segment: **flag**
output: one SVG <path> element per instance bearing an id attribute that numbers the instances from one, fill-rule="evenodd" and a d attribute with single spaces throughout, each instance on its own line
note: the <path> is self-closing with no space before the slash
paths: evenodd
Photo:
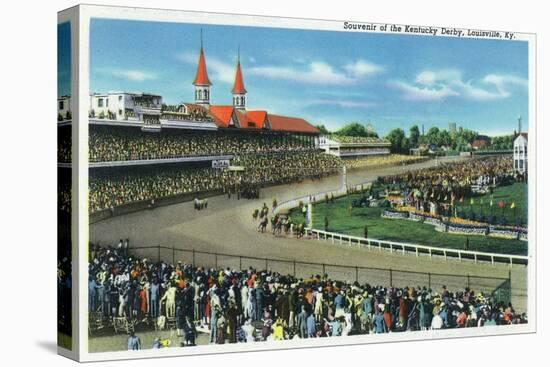
<path id="1" fill-rule="evenodd" d="M 493 201 L 491 198 L 490 203 L 491 208 L 493 205 Z"/>
<path id="2" fill-rule="evenodd" d="M 513 203 L 510 205 L 511 210 L 512 209 L 516 208 L 515 207 L 515 202 L 511 202 Z"/>
<path id="3" fill-rule="evenodd" d="M 474 200 L 475 199 L 471 198 L 470 203 L 470 205 L 474 205 Z"/>

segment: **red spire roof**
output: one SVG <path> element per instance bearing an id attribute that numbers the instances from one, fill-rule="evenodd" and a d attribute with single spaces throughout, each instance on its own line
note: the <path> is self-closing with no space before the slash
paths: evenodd
<path id="1" fill-rule="evenodd" d="M 234 84 L 233 83 L 232 93 L 235 94 L 244 94 L 247 92 L 244 86 L 243 78 L 240 63 L 240 61 L 238 61 L 237 66 Z"/>
<path id="2" fill-rule="evenodd" d="M 194 85 L 212 85 L 208 77 L 205 60 L 204 54 L 202 46 L 201 45 L 198 64 L 195 78 L 193 82 Z"/>

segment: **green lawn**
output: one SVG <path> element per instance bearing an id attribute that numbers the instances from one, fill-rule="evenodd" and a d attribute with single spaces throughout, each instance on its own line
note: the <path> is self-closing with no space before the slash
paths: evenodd
<path id="1" fill-rule="evenodd" d="M 361 197 L 360 193 L 335 200 L 333 204 L 319 203 L 313 206 L 313 228 L 324 229 L 324 217 L 328 217 L 329 222 L 328 231 L 348 234 L 362 237 L 364 233 L 364 225 L 368 226 L 369 237 L 382 240 L 391 240 L 431 246 L 460 249 L 464 249 L 465 239 L 469 237 L 469 250 L 476 251 L 523 255 L 527 255 L 527 242 L 481 236 L 467 236 L 437 232 L 433 226 L 404 219 L 391 219 L 381 218 L 380 215 L 383 209 L 379 208 L 353 208 L 351 217 L 348 208 L 352 199 Z M 291 210 L 291 217 L 298 222 L 303 222 L 303 215 L 297 210 Z"/>
<path id="2" fill-rule="evenodd" d="M 457 205 L 457 210 L 465 213 L 467 217 L 470 212 L 487 217 L 491 215 L 496 217 L 496 223 L 500 223 L 501 218 L 504 217 L 506 223 L 513 224 L 527 225 L 528 207 L 528 195 L 526 183 L 516 183 L 506 186 L 498 187 L 494 190 L 492 198 L 493 202 L 493 206 L 490 205 L 491 199 L 491 195 L 487 194 L 474 197 L 474 205 L 470 205 L 470 200 L 466 199 L 463 205 Z M 501 208 L 497 205 L 501 201 L 505 203 L 505 207 Z M 514 210 L 510 207 L 512 203 L 516 203 Z"/>

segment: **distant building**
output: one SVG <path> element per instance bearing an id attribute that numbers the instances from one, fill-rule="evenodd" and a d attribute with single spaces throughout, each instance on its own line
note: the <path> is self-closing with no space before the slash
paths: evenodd
<path id="1" fill-rule="evenodd" d="M 159 95 L 147 93 L 109 92 L 107 93 L 92 93 L 90 96 L 90 107 L 89 114 L 90 118 L 95 118 L 111 120 L 141 121 L 147 125 L 158 125 L 161 111 L 162 101 L 162 97 Z"/>
<path id="2" fill-rule="evenodd" d="M 455 134 L 457 130 L 457 124 L 455 122 L 451 122 L 450 124 L 449 122 L 449 131 L 451 134 Z"/>
<path id="3" fill-rule="evenodd" d="M 528 154 L 527 150 L 528 146 L 528 133 L 519 133 L 515 139 L 513 145 L 513 158 L 514 170 L 519 173 L 523 174 L 527 172 L 527 168 Z"/>
<path id="4" fill-rule="evenodd" d="M 490 143 L 491 140 L 490 137 L 483 135 L 479 135 L 473 140 L 471 144 L 472 148 L 477 150 L 480 149 L 487 147 Z"/>
<path id="5" fill-rule="evenodd" d="M 354 157 L 378 155 L 386 155 L 390 154 L 390 149 L 391 143 L 384 139 L 369 137 L 354 137 L 348 136 L 326 135 L 319 138 L 319 148 L 323 149 L 327 154 L 331 154 L 342 158 L 349 157 Z"/>
<path id="6" fill-rule="evenodd" d="M 71 97 L 66 95 L 64 96 L 58 97 L 58 118 L 60 121 L 65 120 L 70 120 L 71 118 L 71 107 L 70 109 Z"/>
<path id="7" fill-rule="evenodd" d="M 202 130 L 231 132 L 238 131 L 263 134 L 274 134 L 284 137 L 288 145 L 303 143 L 309 143 L 311 147 L 318 148 L 320 130 L 303 118 L 271 114 L 264 110 L 248 110 L 247 105 L 247 92 L 244 82 L 244 78 L 239 56 L 236 63 L 235 80 L 231 90 L 232 104 L 226 105 L 211 104 L 211 95 L 212 83 L 209 78 L 204 50 L 201 44 L 196 72 L 192 83 L 195 97 L 193 102 L 182 102 L 175 104 L 165 104 L 161 95 L 143 92 L 136 93 L 130 92 L 121 92 L 91 93 L 89 97 L 89 125 L 140 127 L 142 131 L 159 132 L 164 128 L 175 129 L 184 129 L 192 131 Z M 69 102 L 59 100 L 58 109 L 59 113 L 63 112 Z"/>

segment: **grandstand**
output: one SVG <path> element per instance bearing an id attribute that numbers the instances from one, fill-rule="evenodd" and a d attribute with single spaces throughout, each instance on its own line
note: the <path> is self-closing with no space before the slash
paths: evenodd
<path id="1" fill-rule="evenodd" d="M 375 137 L 360 137 L 350 136 L 328 135 L 320 137 L 320 148 L 324 150 L 327 154 L 331 154 L 342 158 L 353 157 L 375 156 L 378 155 L 389 155 L 391 145 L 389 141 Z"/>
<path id="2" fill-rule="evenodd" d="M 235 82 L 232 89 L 233 105 L 216 105 L 210 103 L 210 88 L 212 84 L 208 76 L 204 53 L 201 47 L 196 75 L 193 83 L 195 90 L 195 101 L 191 103 L 166 104 L 159 94 L 121 92 L 91 93 L 90 98 L 89 123 L 89 165 L 90 169 L 89 192 L 89 210 L 91 214 L 137 203 L 152 205 L 162 199 L 178 197 L 183 201 L 192 200 L 195 196 L 225 193 L 238 195 L 258 191 L 261 187 L 318 178 L 339 172 L 343 164 L 338 157 L 325 154 L 319 148 L 319 130 L 304 119 L 270 113 L 263 110 L 249 110 L 246 106 L 246 94 L 240 62 L 237 63 Z M 59 162 L 70 161 L 70 140 L 64 132 L 60 137 Z"/>
<path id="3" fill-rule="evenodd" d="M 194 198 L 188 194 L 226 193 L 230 192 L 238 194 L 253 188 L 300 181 L 306 178 L 320 178 L 340 171 L 341 163 L 338 158 L 317 152 L 305 152 L 297 153 L 283 152 L 285 153 L 261 154 L 236 156 L 231 161 L 231 165 L 237 169 L 216 169 L 206 163 L 195 162 L 190 164 L 153 165 L 134 167 L 91 169 L 90 174 L 89 210 L 93 213 L 137 202 L 150 202 L 155 200 L 179 195 L 188 200 Z"/>

